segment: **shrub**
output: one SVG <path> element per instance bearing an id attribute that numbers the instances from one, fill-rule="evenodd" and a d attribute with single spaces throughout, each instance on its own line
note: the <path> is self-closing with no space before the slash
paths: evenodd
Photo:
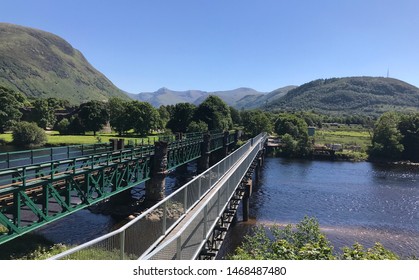
<path id="1" fill-rule="evenodd" d="M 62 135 L 68 134 L 69 130 L 70 122 L 67 118 L 64 118 L 56 124 L 55 129 Z"/>
<path id="2" fill-rule="evenodd" d="M 255 229 L 253 236 L 246 236 L 243 245 L 237 249 L 235 253 L 231 258 L 236 260 L 247 259 L 274 260 L 278 259 L 287 260 L 299 260 L 303 259 L 318 260 L 326 260 L 335 259 L 333 252 L 333 248 L 328 240 L 320 231 L 319 225 L 316 219 L 305 217 L 294 229 L 290 224 L 281 230 L 277 225 L 270 228 L 260 226 Z"/>
<path id="3" fill-rule="evenodd" d="M 321 233 L 318 221 L 314 218 L 306 217 L 294 227 L 289 225 L 282 229 L 277 226 L 270 227 L 260 226 L 255 228 L 253 235 L 247 235 L 242 245 L 236 249 L 235 253 L 229 258 L 235 260 L 330 260 L 334 259 L 355 260 L 390 260 L 399 259 L 399 256 L 383 247 L 380 243 L 376 243 L 372 248 L 365 249 L 362 245 L 356 243 L 350 248 L 344 246 L 342 255 L 334 254 L 332 246 L 324 234 Z"/>
<path id="4" fill-rule="evenodd" d="M 44 145 L 47 141 L 47 139 L 45 131 L 37 126 L 35 123 L 21 122 L 16 124 L 16 125 L 13 129 L 12 135 L 13 139 L 12 143 L 17 146 L 24 147 L 28 147 L 39 146 Z"/>

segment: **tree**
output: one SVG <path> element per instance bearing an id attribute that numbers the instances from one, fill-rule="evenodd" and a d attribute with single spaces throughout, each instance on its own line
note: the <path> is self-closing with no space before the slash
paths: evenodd
<path id="1" fill-rule="evenodd" d="M 128 107 L 127 118 L 129 122 L 133 127 L 135 132 L 140 135 L 143 136 L 147 135 L 151 129 L 155 129 L 158 127 L 159 119 L 159 115 L 157 110 L 148 103 L 146 102 L 135 101 L 131 101 Z"/>
<path id="2" fill-rule="evenodd" d="M 78 117 L 85 131 L 93 131 L 96 136 L 96 132 L 103 128 L 109 120 L 109 114 L 106 103 L 99 101 L 89 101 L 89 102 L 82 104 L 78 113 Z"/>
<path id="3" fill-rule="evenodd" d="M 44 130 L 38 127 L 35 123 L 23 122 L 19 122 L 14 126 L 12 134 L 13 140 L 13 144 L 20 147 L 33 146 L 40 146 L 46 144 L 47 138 Z"/>
<path id="4" fill-rule="evenodd" d="M 159 116 L 159 123 L 158 127 L 161 129 L 162 129 L 166 128 L 167 124 L 170 119 L 170 115 L 169 111 L 166 106 L 162 105 L 161 105 L 158 110 Z"/>
<path id="5" fill-rule="evenodd" d="M 284 140 L 289 143 L 290 147 L 286 146 L 282 148 L 282 152 L 284 152 L 286 156 L 306 157 L 310 152 L 311 143 L 310 143 L 308 135 L 308 127 L 305 121 L 301 118 L 294 115 L 288 114 L 281 114 L 275 123 L 275 131 L 278 135 L 283 136 L 288 135 Z"/>
<path id="6" fill-rule="evenodd" d="M 398 128 L 402 136 L 400 142 L 403 146 L 404 150 L 403 151 L 403 158 L 407 160 L 416 161 L 414 162 L 419 162 L 419 113 L 410 114 L 401 116 Z"/>
<path id="7" fill-rule="evenodd" d="M 400 159 L 404 148 L 401 142 L 403 136 L 398 128 L 398 125 L 400 121 L 400 117 L 397 113 L 393 112 L 386 112 L 377 121 L 373 131 L 372 144 L 371 148 L 369 149 L 369 153 L 371 156 L 380 157 L 396 160 Z"/>
<path id="8" fill-rule="evenodd" d="M 192 121 L 188 126 L 186 131 L 189 132 L 204 132 L 208 131 L 208 125 L 205 123 L 201 121 L 195 122 L 197 121 Z"/>
<path id="9" fill-rule="evenodd" d="M 63 135 L 68 134 L 69 132 L 70 121 L 66 118 L 64 118 L 56 124 L 55 129 L 58 130 L 59 133 Z"/>
<path id="10" fill-rule="evenodd" d="M 194 120 L 201 121 L 205 122 L 208 126 L 208 130 L 226 130 L 232 128 L 232 121 L 229 108 L 223 100 L 217 96 L 210 95 L 210 96 L 206 98 L 204 102 L 201 103 L 195 111 Z"/>
<path id="11" fill-rule="evenodd" d="M 69 120 L 69 124 L 67 128 L 67 133 L 70 134 L 84 134 L 86 131 L 86 127 L 85 129 L 84 125 L 78 115 L 77 114 L 72 116 L 71 116 Z"/>
<path id="12" fill-rule="evenodd" d="M 61 102 L 55 98 L 48 98 L 46 99 L 37 99 L 31 102 L 32 106 L 31 113 L 29 117 L 31 121 L 36 122 L 38 126 L 44 128 L 44 129 L 48 127 L 52 128 L 57 120 L 56 118 L 55 111 L 61 106 Z"/>
<path id="13" fill-rule="evenodd" d="M 4 133 L 5 129 L 12 127 L 15 123 L 19 121 L 22 116 L 22 114 L 19 109 L 23 108 L 26 101 L 26 98 L 21 94 L 10 89 L 0 86 L 0 133 Z"/>
<path id="14" fill-rule="evenodd" d="M 167 124 L 167 128 L 171 129 L 174 132 L 186 132 L 186 130 L 189 125 L 192 121 L 196 108 L 196 106 L 192 104 L 188 103 L 178 103 L 172 108 L 171 109 L 171 115 L 170 119 Z"/>
<path id="15" fill-rule="evenodd" d="M 304 119 L 298 117 L 294 115 L 288 114 L 283 114 L 278 117 L 278 118 L 275 124 L 275 132 L 279 135 L 289 134 L 290 135 L 295 139 L 299 140 L 299 139 L 308 137 L 308 127 Z"/>
<path id="16" fill-rule="evenodd" d="M 237 126 L 241 125 L 242 123 L 241 115 L 239 111 L 233 107 L 231 106 L 228 108 L 230 109 L 230 113 L 232 121 L 233 124 Z"/>
<path id="17" fill-rule="evenodd" d="M 283 146 L 281 149 L 281 152 L 283 156 L 288 157 L 292 157 L 296 155 L 297 153 L 298 142 L 289 134 L 284 134 L 282 137 L 282 142 L 281 142 Z"/>
<path id="18" fill-rule="evenodd" d="M 270 133 L 272 130 L 272 123 L 266 113 L 261 111 L 262 110 L 255 110 L 251 111 L 243 111 L 241 114 L 241 119 L 243 127 L 244 127 L 244 131 L 249 137 L 253 137 L 257 135 L 262 132 L 266 132 Z"/>
<path id="19" fill-rule="evenodd" d="M 130 112 L 129 113 L 130 107 L 130 102 L 128 101 L 123 100 L 119 98 L 111 98 L 109 101 L 110 124 L 113 129 L 117 131 L 120 136 L 125 133 L 129 130 L 133 128 L 133 124 L 131 122 L 128 117 Z"/>

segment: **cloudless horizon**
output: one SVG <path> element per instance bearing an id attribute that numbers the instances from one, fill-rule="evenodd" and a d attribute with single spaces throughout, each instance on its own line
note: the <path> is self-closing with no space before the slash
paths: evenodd
<path id="1" fill-rule="evenodd" d="M 178 90 L 193 90 L 216 91 L 247 87 L 263 92 L 268 92 L 287 85 L 299 85 L 320 78 L 359 76 L 389 76 L 419 87 L 419 0 L 354 0 L 350 1 L 322 0 L 317 1 L 305 0 L 288 1 L 274 0 L 255 1 L 245 0 L 185 0 L 169 1 L 125 0 L 115 1 L 81 0 L 64 1 L 42 0 L 35 1 L 13 0 L 0 0 L 2 12 L 0 21 L 40 29 L 58 35 L 82 52 L 88 61 L 119 88 L 130 93 L 152 92 L 162 87 Z"/>

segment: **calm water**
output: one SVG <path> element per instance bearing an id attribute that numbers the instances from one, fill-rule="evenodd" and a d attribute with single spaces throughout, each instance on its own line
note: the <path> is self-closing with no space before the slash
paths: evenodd
<path id="1" fill-rule="evenodd" d="M 322 229 L 332 242 L 337 251 L 344 246 L 350 246 L 356 241 L 368 247 L 378 242 L 406 258 L 413 255 L 419 256 L 419 168 L 381 165 L 364 162 L 360 163 L 292 160 L 280 158 L 266 158 L 261 181 L 251 198 L 250 222 L 238 222 L 231 230 L 224 245 L 222 254 L 231 253 L 241 240 L 242 235 L 250 232 L 250 228 L 256 224 L 295 224 L 302 220 L 305 215 L 317 217 Z"/>
<path id="2" fill-rule="evenodd" d="M 322 229 L 332 242 L 337 251 L 344 246 L 350 246 L 356 241 L 369 247 L 378 241 L 405 258 L 414 255 L 419 256 L 419 168 L 381 165 L 364 162 L 360 163 L 340 162 L 288 160 L 281 158 L 266 158 L 259 186 L 255 188 L 251 198 L 250 221 L 241 223 L 241 214 L 238 218 L 238 222 L 229 231 L 220 253 L 221 257 L 231 253 L 242 240 L 243 235 L 249 233 L 254 224 L 296 224 L 306 215 L 316 217 L 319 221 Z M 94 214 L 87 210 L 82 210 L 35 231 L 56 243 L 79 244 L 104 234 L 118 226 L 118 221 L 107 215 Z M 174 190 L 195 173 L 196 165 L 188 165 L 188 171 L 174 172 L 167 179 L 167 194 Z M 187 174 L 183 179 L 178 176 Z"/>

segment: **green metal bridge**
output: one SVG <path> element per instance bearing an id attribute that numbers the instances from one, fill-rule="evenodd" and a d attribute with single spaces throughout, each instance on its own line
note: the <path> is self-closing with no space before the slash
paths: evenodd
<path id="1" fill-rule="evenodd" d="M 119 229 L 55 256 L 49 259 L 95 259 L 95 255 L 107 256 L 107 259 L 201 259 L 215 259 L 226 233 L 236 213 L 239 203 L 243 201 L 243 210 L 248 204 L 248 199 L 251 193 L 251 179 L 259 177 L 253 173 L 260 173 L 260 167 L 263 163 L 263 158 L 267 136 L 265 132 L 252 139 L 183 186 Z"/>
<path id="2" fill-rule="evenodd" d="M 0 232 L 0 244 L 8 241 L 86 207 L 109 198 L 151 179 L 155 174 L 153 166 L 164 166 L 165 172 L 169 171 L 217 150 L 226 149 L 237 140 L 237 135 L 229 132 L 214 132 L 207 135 L 199 133 L 183 135 L 177 139 L 173 136 L 155 139 L 155 143 L 132 142 L 124 148 L 124 144 L 116 150 L 116 145 L 104 144 L 71 146 L 6 153 L 0 154 L 0 224 L 3 228 Z M 157 158 L 158 150 L 158 143 L 167 143 L 167 150 L 162 157 Z"/>

